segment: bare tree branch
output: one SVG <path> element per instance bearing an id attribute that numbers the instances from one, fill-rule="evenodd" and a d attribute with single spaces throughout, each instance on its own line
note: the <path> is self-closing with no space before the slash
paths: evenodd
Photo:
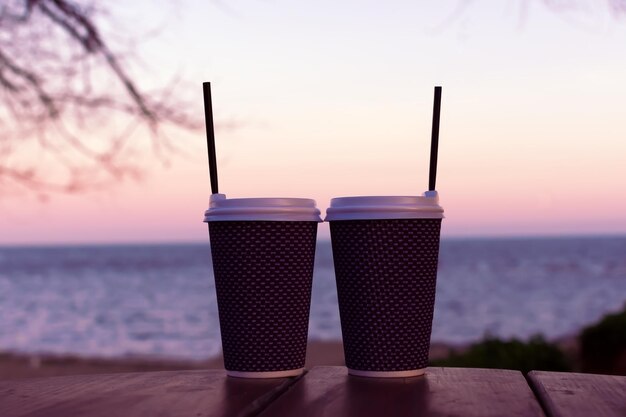
<path id="1" fill-rule="evenodd" d="M 553 12 L 561 14 L 569 12 L 579 13 L 584 15 L 590 12 L 602 10 L 607 11 L 615 19 L 621 19 L 626 17 L 626 0 L 517 0 L 517 5 L 519 8 L 519 17 L 521 24 L 526 20 L 529 8 L 531 4 L 540 4 L 544 7 Z M 434 29 L 439 30 L 462 18 L 471 5 L 478 2 L 478 0 L 457 0 L 456 8 L 452 13 L 448 14 L 444 20 L 438 23 Z"/>
<path id="2" fill-rule="evenodd" d="M 43 195 L 52 192 L 78 192 L 87 188 L 139 176 L 138 164 L 124 162 L 130 138 L 141 133 L 150 138 L 155 155 L 178 151 L 168 138 L 165 127 L 195 131 L 202 126 L 201 121 L 181 109 L 189 108 L 173 90 L 179 84 L 167 86 L 158 91 L 147 92 L 138 85 L 137 78 L 129 74 L 129 66 L 121 50 L 110 47 L 102 32 L 103 10 L 96 8 L 97 0 L 3 0 L 0 10 L 0 190 L 17 185 Z M 46 163 L 33 162 L 32 153 L 40 154 Z"/>

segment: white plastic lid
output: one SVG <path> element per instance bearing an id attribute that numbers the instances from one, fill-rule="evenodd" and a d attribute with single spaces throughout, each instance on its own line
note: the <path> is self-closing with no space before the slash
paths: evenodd
<path id="1" fill-rule="evenodd" d="M 321 222 L 320 211 L 316 206 L 315 200 L 311 199 L 297 198 L 241 198 L 227 199 L 225 195 L 221 194 L 213 194 L 210 199 L 209 209 L 205 211 L 204 222 L 223 221 L 308 221 Z"/>
<path id="2" fill-rule="evenodd" d="M 443 209 L 439 204 L 439 199 L 436 191 L 428 191 L 422 196 L 370 196 L 348 197 L 332 198 L 331 205 L 327 210 L 325 221 L 354 220 L 381 219 L 402 219 L 431 218 L 440 219 L 444 217 L 443 213 Z"/>

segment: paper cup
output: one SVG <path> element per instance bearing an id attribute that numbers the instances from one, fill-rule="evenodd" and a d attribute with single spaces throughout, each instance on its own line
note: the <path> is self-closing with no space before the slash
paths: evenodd
<path id="1" fill-rule="evenodd" d="M 434 307 L 441 220 L 444 216 L 435 192 L 420 197 L 348 197 L 332 199 L 326 218 L 330 225 L 346 364 L 350 374 L 369 377 L 405 377 L 422 375 L 427 366 Z"/>
<path id="2" fill-rule="evenodd" d="M 216 288 L 224 361 L 227 374 L 234 377 L 255 378 L 271 378 L 293 376 L 302 373 L 305 361 L 313 269 L 316 243 L 317 225 L 321 220 L 314 201 L 307 199 L 258 198 L 228 199 L 218 195 L 213 197 L 209 209 L 205 213 L 205 220 L 208 224 Z"/>

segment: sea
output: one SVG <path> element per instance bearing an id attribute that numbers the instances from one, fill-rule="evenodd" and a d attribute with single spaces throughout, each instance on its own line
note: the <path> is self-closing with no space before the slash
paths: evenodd
<path id="1" fill-rule="evenodd" d="M 209 244 L 22 247 L 0 247 L 0 352 L 66 354 L 94 357 L 152 357 L 194 360 L 204 359 L 220 353 L 220 334 Z M 525 340 L 539 333 L 549 340 L 575 335 L 580 329 L 597 321 L 604 315 L 624 308 L 626 300 L 626 237 L 442 239 L 441 246 L 432 341 L 455 345 L 467 344 L 489 336 Z M 340 340 L 341 333 L 330 241 L 318 242 L 314 277 L 309 336 L 310 340 Z"/>

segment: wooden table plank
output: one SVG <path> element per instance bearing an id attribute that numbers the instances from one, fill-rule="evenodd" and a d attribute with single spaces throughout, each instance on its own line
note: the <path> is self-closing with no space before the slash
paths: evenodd
<path id="1" fill-rule="evenodd" d="M 626 417 L 626 376 L 619 376 L 538 371 L 533 371 L 528 374 L 532 384 L 548 415 L 552 417 L 579 416 L 590 417 Z"/>
<path id="2" fill-rule="evenodd" d="M 344 367 L 316 367 L 311 370 L 285 393 L 275 400 L 261 413 L 260 417 L 307 416 L 399 416 L 478 416 L 482 417 L 497 416 L 544 416 L 543 412 L 522 374 L 518 371 L 450 368 L 429 368 L 426 375 L 422 377 L 393 379 L 378 379 L 349 376 Z"/>
<path id="3" fill-rule="evenodd" d="M 145 417 L 190 416 L 196 417 L 215 416 L 243 416 L 255 414 L 297 379 L 282 379 L 250 380 L 226 377 L 225 372 L 220 370 L 178 371 L 99 375 L 88 375 L 40 378 L 0 381 L 0 417 L 55 417 L 106 416 Z"/>

